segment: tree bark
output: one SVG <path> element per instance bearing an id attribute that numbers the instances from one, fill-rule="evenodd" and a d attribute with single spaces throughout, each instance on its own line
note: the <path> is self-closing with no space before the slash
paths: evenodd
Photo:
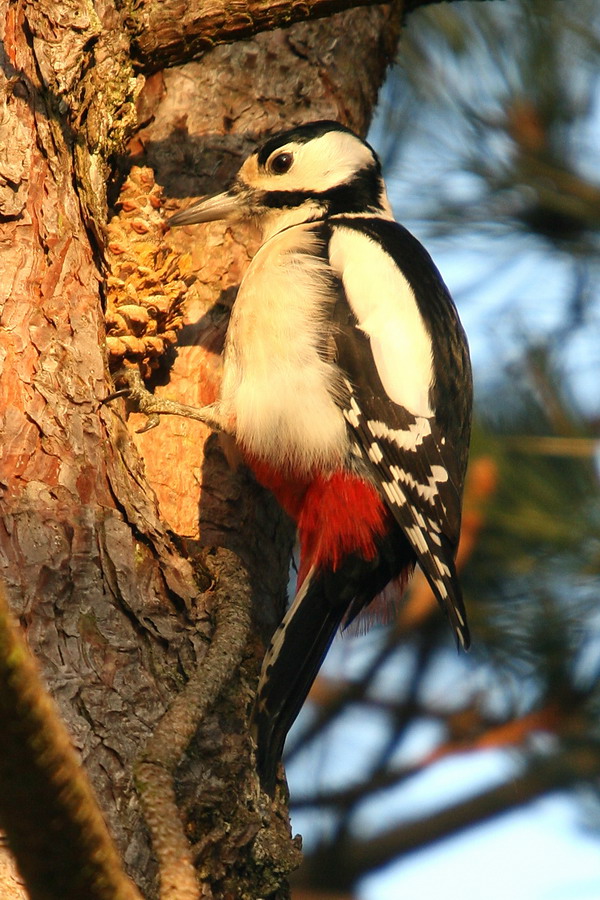
<path id="1" fill-rule="evenodd" d="M 216 48 L 198 61 L 143 78 L 133 71 L 128 23 L 109 0 L 92 6 L 83 0 L 7 3 L 0 2 L 2 49 L 0 170 L 1 412 L 2 431 L 0 549 L 6 591 L 85 763 L 128 869 L 147 897 L 156 893 L 156 868 L 132 775 L 134 763 L 175 696 L 192 681 L 211 643 L 221 579 L 252 585 L 254 628 L 241 663 L 210 712 L 206 709 L 175 775 L 175 795 L 195 851 L 204 896 L 275 896 L 297 857 L 282 808 L 266 811 L 257 793 L 246 720 L 264 641 L 282 614 L 293 531 L 273 502 L 243 471 L 230 469 L 216 439 L 195 421 L 165 418 L 154 432 L 137 435 L 138 417 L 125 418 L 123 401 L 102 405 L 110 390 L 102 314 L 111 232 L 105 231 L 109 202 L 122 217 L 117 195 L 132 165 L 150 167 L 174 209 L 175 201 L 223 187 L 261 134 L 313 118 L 337 118 L 364 133 L 397 38 L 400 17 L 396 7 L 368 7 Z M 255 242 L 242 228 L 225 229 L 218 224 L 175 232 L 167 238 L 174 253 L 189 252 L 196 280 L 189 294 L 177 352 L 155 376 L 156 390 L 194 406 L 210 401 L 218 389 L 219 359 L 229 308 Z M 224 576 L 203 554 L 206 547 L 226 547 L 239 557 L 238 574 Z"/>
<path id="2" fill-rule="evenodd" d="M 170 0 L 158 3 L 153 0 L 138 0 L 130 11 L 128 23 L 133 35 L 133 53 L 135 58 L 146 71 L 154 71 L 158 68 L 179 64 L 201 56 L 217 44 L 245 40 L 260 32 L 289 27 L 297 22 L 327 17 L 351 8 L 378 5 L 372 0 L 272 0 L 266 4 L 258 0 L 211 0 L 199 3 L 194 0 Z"/>

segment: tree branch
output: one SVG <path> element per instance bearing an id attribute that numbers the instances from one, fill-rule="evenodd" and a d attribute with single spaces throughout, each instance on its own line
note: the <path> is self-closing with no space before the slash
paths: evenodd
<path id="1" fill-rule="evenodd" d="M 202 719 L 238 668 L 250 627 L 251 590 L 238 558 L 230 551 L 221 548 L 205 556 L 218 583 L 216 595 L 216 624 L 211 643 L 201 664 L 161 719 L 135 767 L 135 774 L 148 826 L 151 832 L 154 851 L 159 861 L 161 886 L 160 900 L 198 900 L 200 889 L 194 866 L 190 844 L 186 836 L 176 800 L 173 775 Z"/>
<path id="2" fill-rule="evenodd" d="M 260 0 L 157 0 L 130 0 L 130 9 L 125 21 L 132 35 L 133 56 L 144 71 L 149 72 L 190 61 L 218 44 L 247 39 L 262 31 L 289 26 L 297 22 L 327 17 L 335 13 L 360 6 L 381 5 L 371 0 Z"/>
<path id="3" fill-rule="evenodd" d="M 437 721 L 455 734 L 431 752 L 414 764 L 388 769 L 361 783 L 325 793 L 294 797 L 292 805 L 294 809 L 330 806 L 347 807 L 370 798 L 376 792 L 401 784 L 407 780 L 422 773 L 431 765 L 450 756 L 492 748 L 519 747 L 534 731 L 558 732 L 561 722 L 561 710 L 556 706 L 550 704 L 516 719 L 511 718 L 495 722 L 481 717 L 479 709 L 473 706 L 465 707 L 454 713 L 436 710 L 430 707 L 420 707 L 413 703 L 407 710 L 412 719 L 425 718 Z M 474 733 L 467 737 L 460 734 L 465 727 Z M 397 713 L 402 712 L 399 706 Z"/>
<path id="4" fill-rule="evenodd" d="M 599 764 L 598 751 L 587 748 L 572 748 L 564 753 L 549 758 L 537 757 L 529 763 L 523 774 L 503 784 L 421 819 L 398 825 L 369 840 L 350 840 L 328 847 L 311 858 L 307 878 L 311 884 L 332 886 L 341 889 L 350 887 L 359 877 L 408 854 L 523 805 L 550 791 L 568 787 L 579 781 L 588 779 L 597 773 Z"/>
<path id="5" fill-rule="evenodd" d="M 67 897 L 94 900 L 141 900 L 141 896 L 124 871 L 88 780 L 54 704 L 43 686 L 35 664 L 10 613 L 4 594 L 0 590 L 0 821 L 32 900 L 63 900 Z"/>

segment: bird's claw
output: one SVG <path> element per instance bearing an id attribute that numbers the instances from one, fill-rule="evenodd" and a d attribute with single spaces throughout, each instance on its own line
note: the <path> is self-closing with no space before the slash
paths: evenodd
<path id="1" fill-rule="evenodd" d="M 117 399 L 125 398 L 133 410 L 146 415 L 147 419 L 146 423 L 136 430 L 136 433 L 144 433 L 156 427 L 160 422 L 156 406 L 162 402 L 148 390 L 143 382 L 139 369 L 130 367 L 118 370 L 114 375 L 114 381 L 118 383 L 125 383 L 124 387 L 119 388 L 109 394 L 100 402 L 104 405 Z"/>
<path id="2" fill-rule="evenodd" d="M 146 423 L 137 429 L 136 433 L 144 433 L 159 425 L 159 415 L 175 415 L 193 419 L 201 422 L 218 431 L 226 430 L 217 415 L 214 407 L 195 408 L 172 400 L 155 396 L 146 387 L 138 368 L 128 367 L 115 373 L 114 378 L 117 383 L 124 383 L 125 387 L 119 388 L 107 396 L 102 402 L 107 403 L 124 396 L 133 410 L 145 415 L 147 419 Z"/>
<path id="3" fill-rule="evenodd" d="M 105 405 L 117 399 L 124 397 L 129 397 L 131 392 L 129 388 L 125 388 L 113 391 L 100 401 L 101 405 Z"/>
<path id="4" fill-rule="evenodd" d="M 158 414 L 154 413 L 154 414 L 147 416 L 145 424 L 135 430 L 137 434 L 142 434 L 147 432 L 158 426 L 160 421 Z"/>

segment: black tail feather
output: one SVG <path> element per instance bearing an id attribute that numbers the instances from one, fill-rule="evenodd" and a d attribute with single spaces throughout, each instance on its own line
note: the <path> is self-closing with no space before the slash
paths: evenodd
<path id="1" fill-rule="evenodd" d="M 264 662 L 254 714 L 254 730 L 257 747 L 257 769 L 263 789 L 272 795 L 275 787 L 277 767 L 282 754 L 285 739 L 309 692 L 345 612 L 345 606 L 330 607 L 324 596 L 322 578 L 309 578 L 275 634 Z"/>
<path id="2" fill-rule="evenodd" d="M 390 530 L 380 542 L 378 555 L 372 561 L 350 554 L 336 571 L 323 569 L 309 573 L 272 640 L 263 663 L 254 713 L 254 733 L 257 745 L 257 767 L 263 788 L 272 794 L 285 739 L 303 704 L 338 628 L 348 613 L 353 619 L 391 581 L 414 562 L 414 554 L 396 522 L 391 524 Z"/>

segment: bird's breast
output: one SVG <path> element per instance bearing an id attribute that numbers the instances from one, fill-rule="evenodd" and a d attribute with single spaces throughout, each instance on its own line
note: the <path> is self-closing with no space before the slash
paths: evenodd
<path id="1" fill-rule="evenodd" d="M 226 341 L 221 401 L 224 413 L 235 423 L 236 439 L 245 451 L 270 463 L 307 471 L 316 469 L 331 470 L 343 464 L 347 451 L 346 425 L 335 397 L 339 394 L 341 377 L 334 360 L 325 353 L 332 326 L 331 319 L 335 298 L 331 291 L 331 273 L 313 228 L 303 225 L 289 228 L 271 238 L 258 250 L 243 280 L 233 309 Z"/>

